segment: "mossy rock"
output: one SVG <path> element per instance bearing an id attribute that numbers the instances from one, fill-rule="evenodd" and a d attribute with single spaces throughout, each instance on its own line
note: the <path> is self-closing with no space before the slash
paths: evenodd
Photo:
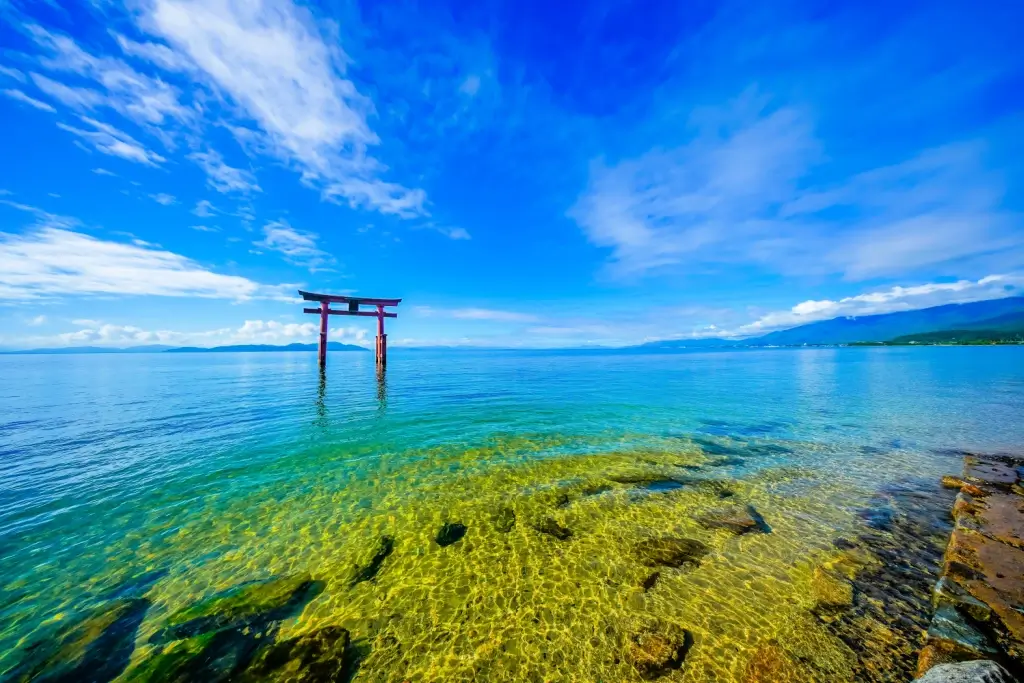
<path id="1" fill-rule="evenodd" d="M 693 637 L 688 631 L 673 625 L 660 625 L 646 628 L 633 635 L 630 640 L 627 652 L 627 659 L 643 680 L 655 680 L 681 668 L 693 643 Z"/>
<path id="2" fill-rule="evenodd" d="M 684 538 L 658 538 L 645 540 L 638 543 L 635 548 L 636 553 L 641 562 L 647 566 L 652 567 L 662 566 L 676 568 L 684 566 L 699 566 L 701 559 L 710 552 L 710 548 L 705 544 L 697 540 Z"/>
<path id="3" fill-rule="evenodd" d="M 82 618 L 63 627 L 50 637 L 28 646 L 26 658 L 4 679 L 5 683 L 20 683 L 30 681 L 57 683 L 85 681 L 105 683 L 116 678 L 127 668 L 133 650 L 137 630 L 151 604 L 148 599 L 137 598 L 119 600 L 103 605 Z"/>
<path id="4" fill-rule="evenodd" d="M 274 643 L 261 651 L 247 671 L 245 680 L 262 681 L 301 681 L 305 683 L 329 683 L 343 679 L 344 673 L 352 663 L 353 655 L 350 649 L 350 633 L 340 626 L 329 626 L 314 632 Z"/>
<path id="5" fill-rule="evenodd" d="M 177 641 L 157 650 L 155 654 L 131 670 L 126 677 L 127 683 L 218 683 L 237 680 L 250 664 L 261 647 L 271 640 L 275 626 L 270 625 L 264 632 L 253 632 L 249 628 L 220 630 Z"/>
<path id="6" fill-rule="evenodd" d="M 153 636 L 150 642 L 159 643 L 191 637 L 219 630 L 240 627 L 247 627 L 254 630 L 262 630 L 269 624 L 298 614 L 310 600 L 324 590 L 323 582 L 313 580 L 308 574 L 242 584 L 175 613 L 169 618 L 165 627 Z"/>
<path id="7" fill-rule="evenodd" d="M 514 527 L 516 523 L 516 513 L 512 507 L 506 505 L 500 507 L 495 513 L 493 517 L 494 528 L 500 533 L 509 533 Z"/>
<path id="8" fill-rule="evenodd" d="M 350 587 L 362 582 L 373 580 L 379 572 L 384 562 L 394 550 L 394 539 L 390 536 L 386 536 L 379 537 L 374 553 L 364 565 L 356 567 L 352 580 L 350 582 Z"/>
<path id="9" fill-rule="evenodd" d="M 848 608 L 853 605 L 853 584 L 835 570 L 820 566 L 815 568 L 812 580 L 812 594 L 815 600 L 815 609 L 827 611 L 836 611 Z"/>
<path id="10" fill-rule="evenodd" d="M 572 530 L 562 525 L 552 517 L 544 517 L 533 524 L 533 528 L 539 532 L 553 537 L 562 541 L 569 540 L 573 535 Z"/>

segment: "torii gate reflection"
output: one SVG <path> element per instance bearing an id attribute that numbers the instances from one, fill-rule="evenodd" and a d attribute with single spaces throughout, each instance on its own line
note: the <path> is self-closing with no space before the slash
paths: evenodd
<path id="1" fill-rule="evenodd" d="M 397 318 L 397 313 L 384 312 L 385 307 L 397 306 L 402 299 L 384 299 L 344 296 L 312 293 L 299 290 L 299 293 L 305 301 L 316 301 L 320 303 L 320 308 L 304 308 L 304 313 L 317 314 L 321 316 L 319 343 L 319 364 L 322 369 L 326 366 L 328 333 L 328 315 L 342 315 L 368 317 L 376 317 L 378 321 L 378 330 L 376 340 L 376 362 L 379 370 L 386 366 L 386 335 L 384 331 L 384 318 Z M 330 309 L 330 303 L 348 304 L 346 310 Z M 360 311 L 359 306 L 374 306 L 376 311 Z"/>

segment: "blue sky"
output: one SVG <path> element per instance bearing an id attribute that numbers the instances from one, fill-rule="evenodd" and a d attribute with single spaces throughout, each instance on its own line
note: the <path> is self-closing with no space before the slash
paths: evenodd
<path id="1" fill-rule="evenodd" d="M 281 343 L 314 340 L 313 321 L 295 300 L 296 289 L 405 298 L 389 328 L 390 343 L 532 346 L 639 343 L 650 339 L 754 334 L 822 319 L 1021 294 L 1024 278 L 1024 5 L 1017 2 L 537 2 L 291 2 L 283 0 L 0 0 L 0 347 L 82 345 Z M 340 341 L 371 343 L 372 321 L 342 319 L 331 332 Z"/>

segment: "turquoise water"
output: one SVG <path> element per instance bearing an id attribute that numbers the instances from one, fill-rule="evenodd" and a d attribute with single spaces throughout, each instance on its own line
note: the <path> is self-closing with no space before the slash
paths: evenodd
<path id="1" fill-rule="evenodd" d="M 631 525 L 652 533 L 670 503 L 682 515 L 710 502 L 686 491 L 640 501 L 626 488 L 552 508 L 560 521 L 580 531 L 563 545 L 525 525 L 543 491 L 638 466 L 662 474 L 685 465 L 734 483 L 776 528 L 775 533 L 731 539 L 673 519 L 664 528 L 698 534 L 715 549 L 698 571 L 679 577 L 678 599 L 661 604 L 650 597 L 595 597 L 594 614 L 606 608 L 613 624 L 653 614 L 685 623 L 698 637 L 686 667 L 669 675 L 693 680 L 745 671 L 744 653 L 732 642 L 750 627 L 719 630 L 731 645 L 716 644 L 716 626 L 698 623 L 699 597 L 686 593 L 685 581 L 700 582 L 701 572 L 739 572 L 741 552 L 760 559 L 736 576 L 737 592 L 771 578 L 779 591 L 804 579 L 782 574 L 798 558 L 827 551 L 835 534 L 857 534 L 858 511 L 888 484 L 931 480 L 960 468 L 958 450 L 1021 452 L 1024 442 L 1024 347 L 776 349 L 653 355 L 392 351 L 385 379 L 377 377 L 371 353 L 334 353 L 321 380 L 312 354 L 163 354 L 0 357 L 0 671 L 15 666 L 28 646 L 137 575 L 159 571 L 131 665 L 152 654 L 147 639 L 174 610 L 244 581 L 305 571 L 327 582 L 327 590 L 281 628 L 296 635 L 335 621 L 365 640 L 368 651 L 357 680 L 469 680 L 467 657 L 491 666 L 489 679 L 577 680 L 630 675 L 626 664 L 597 656 L 622 638 L 587 645 L 577 626 L 546 633 L 553 650 L 534 656 L 532 626 L 501 618 L 509 604 L 480 607 L 478 623 L 464 633 L 461 601 L 476 593 L 519 600 L 533 561 L 578 577 L 592 570 L 626 585 L 633 569 L 595 558 Z M 398 539 L 377 578 L 344 590 L 337 587 L 382 533 Z M 487 510 L 503 501 L 515 507 L 520 523 L 510 535 L 483 532 Z M 469 528 L 465 540 L 447 549 L 431 543 L 440 524 L 459 517 Z M 523 644 L 512 662 L 484 651 L 503 636 Z M 564 591 L 528 603 L 539 614 L 566 599 Z M 494 565 L 518 566 L 515 583 L 488 574 Z M 424 640 L 433 628 L 454 634 L 450 641 Z M 469 584 L 444 587 L 463 572 Z M 566 606 L 563 626 L 579 618 Z M 588 537 L 603 541 L 585 552 Z"/>

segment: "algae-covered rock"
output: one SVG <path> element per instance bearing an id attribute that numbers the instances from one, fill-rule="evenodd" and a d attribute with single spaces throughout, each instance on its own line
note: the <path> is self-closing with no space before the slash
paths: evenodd
<path id="1" fill-rule="evenodd" d="M 653 680 L 664 676 L 681 667 L 693 643 L 692 635 L 686 630 L 672 625 L 662 625 L 645 629 L 631 637 L 627 653 L 627 660 L 644 680 Z"/>
<path id="2" fill-rule="evenodd" d="M 150 605 L 148 599 L 136 598 L 118 600 L 101 606 L 83 617 L 63 627 L 50 637 L 28 646 L 26 658 L 4 679 L 5 683 L 20 683 L 30 681 L 50 683 L 76 683 L 81 682 L 104 683 L 118 677 L 127 666 L 134 648 L 136 633 Z"/>
<path id="3" fill-rule="evenodd" d="M 347 630 L 338 626 L 328 626 L 312 633 L 273 643 L 261 651 L 247 671 L 247 678 L 262 681 L 301 681 L 305 683 L 330 683 L 341 679 L 350 662 L 350 636 Z"/>
<path id="4" fill-rule="evenodd" d="M 463 538 L 467 532 L 467 528 L 464 524 L 457 522 L 450 522 L 443 525 L 437 534 L 435 540 L 438 545 L 442 547 L 450 546 Z"/>
<path id="5" fill-rule="evenodd" d="M 701 516 L 698 520 L 701 525 L 709 529 L 723 529 L 738 535 L 749 533 L 771 533 L 771 528 L 764 519 L 751 504 L 744 507 L 737 507 L 712 511 Z"/>
<path id="6" fill-rule="evenodd" d="M 641 541 L 635 546 L 636 553 L 641 562 L 647 566 L 654 567 L 661 566 L 677 568 L 685 565 L 692 566 L 699 566 L 701 559 L 710 552 L 710 548 L 700 541 L 684 538 L 658 538 Z"/>
<path id="7" fill-rule="evenodd" d="M 554 519 L 550 517 L 545 517 L 533 524 L 533 528 L 539 532 L 553 537 L 559 540 L 568 540 L 573 536 L 573 532 L 560 524 Z"/>
<path id="8" fill-rule="evenodd" d="M 798 681 L 806 678 L 806 674 L 792 656 L 781 647 L 778 643 L 773 641 L 762 645 L 758 648 L 748 662 L 745 672 L 744 683 L 783 683 L 789 681 Z"/>
<path id="9" fill-rule="evenodd" d="M 833 611 L 847 608 L 853 605 L 853 584 L 834 570 L 819 566 L 815 568 L 812 580 L 812 594 L 815 600 L 815 606 L 817 610 Z"/>
<path id="10" fill-rule="evenodd" d="M 994 662 L 989 660 L 978 660 L 974 661 L 938 665 L 932 668 L 920 678 L 914 679 L 918 683 L 1014 683 L 1013 677 L 1004 669 Z"/>
<path id="11" fill-rule="evenodd" d="M 366 564 L 356 568 L 354 575 L 349 586 L 354 586 L 360 583 L 374 579 L 380 570 L 384 562 L 394 550 L 394 538 L 385 535 L 379 539 L 373 555 Z"/>
<path id="12" fill-rule="evenodd" d="M 299 613 L 306 604 L 323 590 L 323 582 L 313 580 L 308 574 L 242 584 L 175 613 L 168 620 L 166 626 L 152 637 L 151 642 L 159 643 L 191 637 L 219 630 L 238 627 L 247 627 L 257 630 L 264 628 L 266 624 L 284 619 Z"/>
<path id="13" fill-rule="evenodd" d="M 509 533 L 514 527 L 516 523 L 516 516 L 515 512 L 511 507 L 506 505 L 499 508 L 495 513 L 493 519 L 495 529 L 500 533 Z"/>
<path id="14" fill-rule="evenodd" d="M 260 647 L 271 641 L 276 625 L 265 625 L 264 630 L 254 631 L 247 627 L 243 629 L 234 628 L 216 631 L 177 641 L 158 649 L 156 653 L 131 670 L 126 677 L 128 683 L 218 683 L 237 680 L 252 661 Z"/>

